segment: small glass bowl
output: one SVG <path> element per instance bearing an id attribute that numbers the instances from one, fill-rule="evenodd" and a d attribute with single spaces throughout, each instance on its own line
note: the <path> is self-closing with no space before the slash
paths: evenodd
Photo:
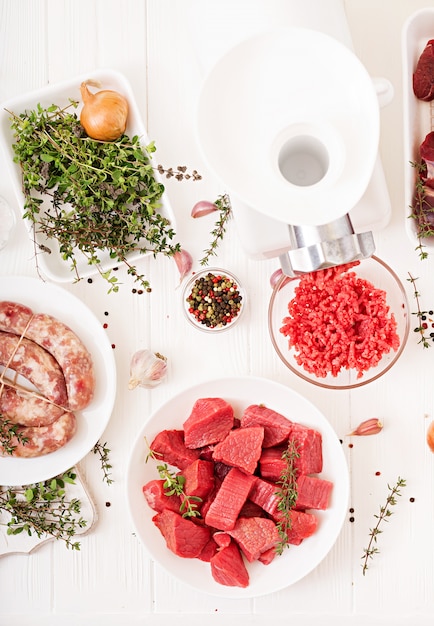
<path id="1" fill-rule="evenodd" d="M 409 335 L 410 319 L 407 297 L 401 282 L 391 268 L 377 257 L 372 257 L 361 261 L 359 265 L 351 268 L 357 276 L 368 281 L 377 289 L 383 290 L 386 294 L 386 303 L 389 307 L 389 315 L 393 313 L 397 324 L 396 332 L 400 338 L 398 349 L 384 353 L 380 361 L 374 366 L 364 371 L 362 376 L 358 378 L 358 373 L 355 368 L 341 369 L 337 375 L 329 373 L 324 377 L 312 373 L 296 361 L 296 351 L 294 346 L 289 347 L 289 338 L 280 331 L 284 318 L 288 316 L 288 304 L 294 297 L 296 288 L 300 281 L 300 277 L 290 278 L 283 276 L 275 286 L 269 303 L 268 322 L 272 343 L 279 357 L 288 369 L 304 380 L 326 389 L 351 389 L 360 387 L 377 379 L 388 371 L 396 363 L 403 351 Z"/>
<path id="2" fill-rule="evenodd" d="M 191 278 L 186 283 L 182 293 L 183 305 L 183 310 L 186 318 L 195 328 L 208 333 L 220 333 L 228 330 L 232 328 L 238 323 L 242 316 L 246 305 L 246 297 L 245 292 L 238 279 L 232 272 L 219 268 L 207 268 L 193 274 Z M 236 312 L 232 317 L 228 316 L 229 322 L 220 322 L 217 311 L 217 320 L 213 322 L 212 317 L 213 311 L 208 312 L 212 319 L 206 317 L 207 313 L 203 309 L 199 312 L 198 307 L 200 305 L 213 308 L 214 298 L 207 295 L 208 301 L 197 300 L 193 303 L 188 302 L 192 296 L 192 291 L 201 284 L 201 282 L 209 276 L 214 277 L 214 285 L 213 290 L 216 294 L 220 292 L 215 290 L 221 288 L 221 278 L 224 283 L 223 290 L 229 288 L 235 290 L 228 293 L 235 296 L 235 302 L 229 305 L 232 310 Z M 201 315 L 205 316 L 201 319 Z"/>

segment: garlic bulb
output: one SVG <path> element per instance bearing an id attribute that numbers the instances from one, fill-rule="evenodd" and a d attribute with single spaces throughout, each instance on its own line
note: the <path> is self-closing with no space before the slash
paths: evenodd
<path id="1" fill-rule="evenodd" d="M 90 81 L 82 83 L 80 89 L 83 102 L 83 106 L 80 117 L 80 121 L 88 136 L 94 139 L 102 141 L 113 141 L 117 139 L 125 132 L 128 114 L 128 103 L 125 97 L 115 91 L 109 90 L 102 90 L 94 94 L 90 92 L 87 85 L 95 83 Z"/>
<path id="2" fill-rule="evenodd" d="M 167 358 L 158 353 L 155 353 L 148 349 L 142 349 L 134 353 L 131 360 L 130 369 L 130 377 L 128 385 L 128 389 L 132 390 L 138 386 L 146 388 L 152 388 L 159 385 L 167 373 Z"/>

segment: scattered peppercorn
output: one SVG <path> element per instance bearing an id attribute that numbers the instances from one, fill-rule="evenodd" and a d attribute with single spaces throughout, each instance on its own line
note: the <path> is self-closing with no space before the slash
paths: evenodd
<path id="1" fill-rule="evenodd" d="M 88 278 L 87 281 L 89 284 L 93 283 L 93 282 L 92 278 Z"/>
<path id="2" fill-rule="evenodd" d="M 381 472 L 380 471 L 376 471 L 375 474 L 376 476 L 380 476 L 381 474 Z"/>
<path id="3" fill-rule="evenodd" d="M 191 291 L 186 300 L 188 307 L 188 311 L 198 323 L 210 328 L 220 328 L 228 325 L 239 315 L 242 305 L 242 296 L 235 281 L 223 274 L 218 275 L 208 272 L 205 276 L 197 278 L 193 284 Z"/>
<path id="4" fill-rule="evenodd" d="M 415 500 L 415 498 L 414 497 L 410 497 L 409 501 L 413 503 Z"/>
<path id="5" fill-rule="evenodd" d="M 352 524 L 355 520 L 355 519 L 352 515 L 349 519 L 349 520 Z"/>

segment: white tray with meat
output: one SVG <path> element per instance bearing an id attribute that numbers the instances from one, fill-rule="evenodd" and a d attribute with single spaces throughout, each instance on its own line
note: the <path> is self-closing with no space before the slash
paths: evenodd
<path id="1" fill-rule="evenodd" d="M 402 33 L 404 132 L 405 221 L 407 233 L 421 254 L 428 252 L 434 248 L 434 183 L 432 170 L 434 163 L 434 8 L 426 8 L 416 12 L 405 23 Z"/>

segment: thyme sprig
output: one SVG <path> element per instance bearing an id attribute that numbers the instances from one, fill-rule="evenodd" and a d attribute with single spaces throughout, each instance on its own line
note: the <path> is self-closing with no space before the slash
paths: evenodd
<path id="1" fill-rule="evenodd" d="M 408 281 L 412 284 L 414 297 L 416 302 L 417 310 L 416 312 L 411 314 L 416 316 L 419 324 L 414 328 L 414 332 L 421 334 L 418 342 L 424 348 L 428 348 L 432 346 L 429 340 L 434 341 L 434 335 L 430 334 L 429 339 L 426 334 L 428 327 L 428 320 L 432 325 L 434 322 L 429 316 L 434 316 L 434 311 L 432 310 L 426 311 L 421 309 L 420 300 L 421 295 L 416 286 L 416 282 L 418 279 L 412 276 L 410 272 Z"/>
<path id="2" fill-rule="evenodd" d="M 25 445 L 29 439 L 23 435 L 19 428 L 19 424 L 14 424 L 9 420 L 3 418 L 0 413 L 0 448 L 3 453 L 8 455 L 12 455 L 16 447 L 17 443 Z"/>
<path id="3" fill-rule="evenodd" d="M 215 223 L 214 228 L 211 232 L 211 241 L 208 249 L 204 250 L 205 256 L 200 261 L 200 265 L 204 266 L 208 265 L 210 257 L 217 254 L 217 249 L 220 243 L 223 239 L 226 232 L 228 222 L 232 215 L 232 208 L 229 195 L 227 194 L 223 194 L 217 198 L 214 204 L 216 205 L 219 211 L 219 218 Z"/>
<path id="4" fill-rule="evenodd" d="M 77 531 L 87 525 L 87 521 L 81 516 L 81 502 L 75 498 L 68 501 L 65 487 L 67 483 L 75 485 L 76 473 L 71 469 L 63 474 L 49 480 L 21 487 L 0 487 L 0 511 L 4 511 L 11 517 L 6 525 L 8 535 L 17 535 L 23 532 L 30 536 L 34 533 L 40 538 L 46 535 L 64 541 L 67 547 L 76 550 L 80 550 L 80 542 L 72 540 Z"/>
<path id="5" fill-rule="evenodd" d="M 112 466 L 110 462 L 109 454 L 111 451 L 107 446 L 107 442 L 103 443 L 99 441 L 94 445 L 93 450 L 94 454 L 98 455 L 100 460 L 101 467 L 103 474 L 103 480 L 109 485 L 115 481 L 111 477 L 111 472 Z"/>
<path id="6" fill-rule="evenodd" d="M 373 515 L 377 520 L 376 524 L 370 531 L 370 537 L 368 547 L 364 549 L 363 556 L 362 555 L 363 562 L 362 567 L 363 575 L 365 575 L 368 568 L 368 561 L 373 558 L 374 554 L 379 553 L 377 542 L 378 535 L 383 532 L 380 528 L 381 523 L 388 521 L 393 512 L 390 507 L 396 506 L 397 501 L 397 497 L 401 495 L 400 489 L 406 486 L 406 481 L 399 476 L 396 483 L 392 488 L 389 484 L 388 487 L 389 491 L 384 505 L 380 507 L 380 511 L 379 515 Z"/>
<path id="7" fill-rule="evenodd" d="M 285 466 L 279 479 L 276 484 L 280 486 L 276 494 L 279 497 L 278 510 L 281 514 L 281 518 L 277 525 L 280 539 L 279 543 L 276 545 L 275 550 L 278 555 L 282 554 L 285 548 L 289 546 L 288 539 L 288 532 L 291 528 L 291 511 L 295 506 L 297 498 L 297 478 L 296 459 L 299 458 L 298 446 L 294 440 L 289 440 L 287 448 L 282 452 L 282 458 L 285 462 Z"/>
<path id="8" fill-rule="evenodd" d="M 169 497 L 175 495 L 179 496 L 181 500 L 180 509 L 180 514 L 185 518 L 200 517 L 200 512 L 198 509 L 198 504 L 202 502 L 202 498 L 186 494 L 185 489 L 185 477 L 181 474 L 177 474 L 169 468 L 169 466 L 165 463 L 160 463 L 156 468 L 159 474 L 160 478 L 164 481 L 163 486 L 166 496 Z M 154 460 L 158 460 L 158 458 L 161 454 L 152 450 L 148 447 L 149 450 L 145 460 L 146 463 L 151 458 Z"/>
<path id="9" fill-rule="evenodd" d="M 426 163 L 422 162 L 410 162 L 411 166 L 415 168 L 417 172 L 414 197 L 414 205 L 410 207 L 411 211 L 410 218 L 414 219 L 416 223 L 416 236 L 418 240 L 418 245 L 416 248 L 419 254 L 419 259 L 424 260 L 429 256 L 423 241 L 426 238 L 434 236 L 434 208 L 427 202 L 425 188 L 423 181 L 423 175 L 427 172 Z"/>
<path id="10" fill-rule="evenodd" d="M 31 222 L 36 243 L 38 233 L 50 240 L 56 240 L 62 260 L 69 263 L 77 281 L 81 279 L 77 261 L 82 254 L 88 265 L 94 266 L 109 285 L 109 293 L 119 291 L 118 279 L 111 270 L 103 271 L 100 255 L 102 251 L 128 268 L 126 272 L 148 292 L 150 284 L 126 258 L 129 253 L 173 255 L 181 246 L 170 243 L 176 234 L 168 221 L 160 212 L 164 187 L 155 177 L 150 155 L 156 149 L 153 142 L 144 149 L 138 136 L 130 137 L 124 135 L 115 142 L 98 142 L 87 137 L 74 111 L 67 110 L 79 104 L 71 99 L 69 106 L 62 108 L 54 104 L 44 109 L 39 103 L 35 109 L 17 115 L 11 112 L 11 125 L 15 139 L 13 145 L 14 159 L 21 167 L 24 198 L 24 218 Z M 43 244 L 43 251 L 50 249 L 50 245 Z M 44 197 L 49 205 L 43 209 Z M 179 172 L 186 178 L 185 172 Z"/>

